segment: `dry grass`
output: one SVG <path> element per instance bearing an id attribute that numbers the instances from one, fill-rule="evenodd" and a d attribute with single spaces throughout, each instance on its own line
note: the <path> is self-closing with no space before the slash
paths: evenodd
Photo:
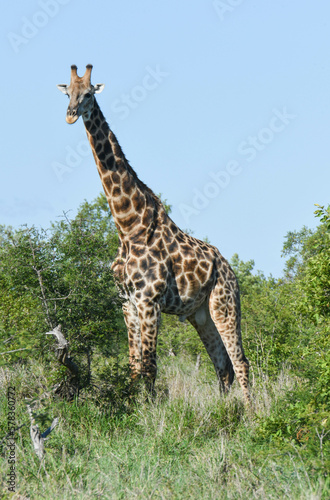
<path id="1" fill-rule="evenodd" d="M 255 412 L 245 412 L 241 392 L 236 382 L 227 398 L 220 398 L 217 384 L 207 365 L 196 371 L 194 362 L 184 359 L 170 359 L 161 362 L 155 402 L 146 401 L 145 394 L 141 394 L 128 413 L 113 416 L 105 415 L 91 400 L 76 404 L 66 404 L 46 399 L 48 419 L 59 416 L 60 423 L 48 441 L 46 458 L 41 464 L 33 452 L 29 438 L 28 425 L 18 430 L 16 442 L 18 481 L 18 494 L 27 498 L 65 498 L 146 499 L 150 498 L 169 499 L 195 498 L 234 499 L 278 499 L 282 498 L 314 500 L 326 498 L 326 488 L 319 478 L 311 477 L 309 465 L 293 444 L 282 449 L 269 442 L 256 442 L 259 420 L 270 416 L 274 408 L 294 387 L 295 382 L 286 369 L 274 381 L 263 377 L 255 377 L 252 390 Z M 44 393 L 47 378 L 42 365 L 32 364 L 27 368 L 21 367 L 20 371 L 0 370 L 2 390 L 12 383 L 17 389 L 17 422 L 29 421 L 22 397 Z M 2 470 L 2 484 L 3 498 L 9 498 L 5 480 L 9 465 L 3 459 Z M 2 418 L 2 434 L 6 420 Z M 2 410 L 7 407 L 2 400 Z"/>

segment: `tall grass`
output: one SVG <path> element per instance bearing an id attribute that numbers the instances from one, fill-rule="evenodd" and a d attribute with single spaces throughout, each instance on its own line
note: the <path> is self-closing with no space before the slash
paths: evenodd
<path id="1" fill-rule="evenodd" d="M 46 455 L 41 463 L 33 451 L 29 433 L 29 421 L 24 398 L 30 398 L 47 391 L 47 378 L 45 368 L 34 363 L 16 370 L 2 369 L 0 373 L 1 395 L 1 417 L 0 440 L 6 433 L 6 388 L 10 385 L 16 388 L 17 406 L 16 417 L 17 425 L 27 424 L 16 432 L 17 488 L 13 498 L 46 499 L 90 499 L 94 498 L 115 499 L 182 499 L 186 498 L 239 499 L 317 499 L 328 498 L 329 490 L 323 475 L 314 475 L 311 460 L 294 442 L 281 446 L 259 435 L 258 430 L 261 421 L 268 418 L 294 388 L 295 382 L 286 368 L 275 381 L 255 375 L 252 390 L 255 412 L 245 411 L 240 389 L 236 383 L 228 396 L 221 398 L 214 377 L 206 365 L 196 372 L 193 360 L 179 357 L 161 359 L 156 400 L 150 401 L 143 392 L 122 411 L 105 411 L 96 398 L 86 395 L 71 403 L 55 401 L 47 393 L 42 403 L 44 421 L 39 417 L 40 427 L 43 431 L 55 416 L 60 418 L 59 424 L 46 442 Z M 5 448 L 1 466 L 2 498 L 11 498 L 6 485 L 6 475 L 9 469 Z"/>

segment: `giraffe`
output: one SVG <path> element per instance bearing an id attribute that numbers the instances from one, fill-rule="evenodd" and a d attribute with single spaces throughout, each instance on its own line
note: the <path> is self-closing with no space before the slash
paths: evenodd
<path id="1" fill-rule="evenodd" d="M 138 177 L 126 158 L 114 134 L 110 128 L 94 96 L 103 90 L 104 84 L 91 85 L 92 65 L 88 64 L 84 76 L 78 77 L 76 65 L 71 66 L 70 84 L 57 86 L 70 100 L 66 116 L 67 123 L 74 124 L 81 115 L 103 187 L 120 238 L 120 246 L 112 268 L 119 294 L 122 300 L 122 307 L 129 340 L 129 360 L 132 379 L 143 377 L 150 392 L 153 393 L 157 370 L 156 353 L 157 336 L 162 312 L 177 315 L 181 321 L 188 320 L 197 331 L 214 365 L 221 393 L 225 393 L 229 390 L 235 374 L 242 390 L 245 401 L 248 405 L 250 400 L 248 382 L 249 363 L 243 351 L 240 324 L 240 296 L 236 276 L 228 263 L 216 247 L 186 234 L 171 220 L 158 197 Z"/>

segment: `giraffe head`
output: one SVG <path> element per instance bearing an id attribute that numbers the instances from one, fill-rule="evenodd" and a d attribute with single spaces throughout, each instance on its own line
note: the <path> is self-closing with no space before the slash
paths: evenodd
<path id="1" fill-rule="evenodd" d="M 83 116 L 83 118 L 88 119 L 92 111 L 94 103 L 94 94 L 99 93 L 103 90 L 105 84 L 97 84 L 93 86 L 91 83 L 91 77 L 92 65 L 90 64 L 86 66 L 85 74 L 82 78 L 77 75 L 77 66 L 73 65 L 71 67 L 71 79 L 69 85 L 63 84 L 57 85 L 58 89 L 70 98 L 70 102 L 67 110 L 66 119 L 67 123 L 72 124 L 78 120 L 79 116 Z"/>

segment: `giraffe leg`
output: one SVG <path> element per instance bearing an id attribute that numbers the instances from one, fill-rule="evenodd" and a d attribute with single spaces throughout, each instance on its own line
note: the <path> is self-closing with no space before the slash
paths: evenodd
<path id="1" fill-rule="evenodd" d="M 141 375 L 142 349 L 141 335 L 139 322 L 137 309 L 133 303 L 127 300 L 122 306 L 125 322 L 127 328 L 129 345 L 129 361 L 131 372 L 131 376 L 133 380 L 137 378 Z"/>
<path id="2" fill-rule="evenodd" d="M 137 305 L 139 321 L 141 332 L 142 365 L 141 372 L 144 378 L 148 392 L 152 394 L 154 393 L 154 387 L 157 371 L 156 351 L 158 330 L 160 322 L 160 308 L 157 303 L 149 302 L 144 301 L 144 302 Z"/>
<path id="3" fill-rule="evenodd" d="M 198 333 L 207 351 L 212 362 L 213 362 L 218 379 L 221 393 L 227 393 L 231 386 L 234 378 L 234 373 L 231 361 L 228 355 L 218 331 L 210 315 L 207 303 L 204 303 L 197 311 L 196 313 L 187 318 Z"/>
<path id="4" fill-rule="evenodd" d="M 236 284 L 236 280 L 232 280 L 231 286 L 224 288 L 222 284 L 217 284 L 210 294 L 209 308 L 211 317 L 219 333 L 231 361 L 237 379 L 242 389 L 245 401 L 249 406 L 250 402 L 250 398 L 248 385 L 249 363 L 244 353 L 241 336 L 240 323 L 240 311 L 239 292 Z"/>

